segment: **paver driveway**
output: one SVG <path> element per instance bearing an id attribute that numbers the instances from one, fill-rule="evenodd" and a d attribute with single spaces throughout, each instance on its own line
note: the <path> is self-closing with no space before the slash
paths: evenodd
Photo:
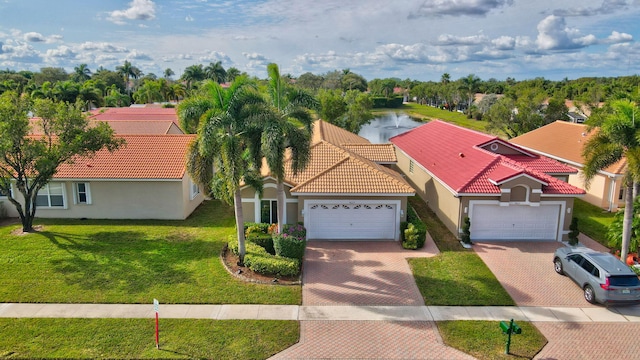
<path id="1" fill-rule="evenodd" d="M 564 244 L 556 242 L 486 242 L 473 245 L 474 250 L 478 254 L 518 305 L 523 306 L 566 306 L 579 307 L 600 306 L 598 305 L 591 305 L 584 300 L 582 290 L 568 277 L 556 274 L 553 268 L 553 252 Z M 601 245 L 583 236 L 579 239 L 583 244 L 600 251 L 606 250 Z"/>
<path id="2" fill-rule="evenodd" d="M 416 285 L 406 258 L 435 256 L 438 251 L 432 240 L 428 238 L 424 248 L 418 251 L 403 250 L 397 242 L 325 242 L 313 241 L 308 243 L 305 255 L 303 282 L 303 305 L 397 305 L 414 306 L 425 305 Z M 301 321 L 301 342 L 274 356 L 272 359 L 462 359 L 474 359 L 468 355 L 444 345 L 434 322 L 352 321 Z"/>

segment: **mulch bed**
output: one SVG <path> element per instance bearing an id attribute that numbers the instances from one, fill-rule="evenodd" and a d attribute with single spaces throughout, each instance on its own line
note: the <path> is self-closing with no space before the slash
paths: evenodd
<path id="1" fill-rule="evenodd" d="M 293 277 L 284 277 L 260 274 L 253 271 L 247 267 L 242 267 L 237 265 L 239 258 L 225 247 L 221 254 L 221 259 L 227 271 L 235 277 L 244 281 L 263 284 L 280 285 L 301 285 L 301 275 Z"/>

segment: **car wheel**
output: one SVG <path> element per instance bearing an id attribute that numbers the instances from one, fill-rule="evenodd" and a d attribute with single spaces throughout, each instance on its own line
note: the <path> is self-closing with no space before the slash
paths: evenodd
<path id="1" fill-rule="evenodd" d="M 589 285 L 586 285 L 584 288 L 584 297 L 586 301 L 593 304 L 596 303 L 595 293 L 593 288 Z"/>
<path id="2" fill-rule="evenodd" d="M 555 258 L 554 261 L 554 268 L 555 272 L 561 275 L 564 275 L 562 262 L 560 258 Z"/>

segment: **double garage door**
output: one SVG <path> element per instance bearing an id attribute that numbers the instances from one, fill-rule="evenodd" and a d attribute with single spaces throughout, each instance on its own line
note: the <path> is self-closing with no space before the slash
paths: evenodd
<path id="1" fill-rule="evenodd" d="M 309 200 L 306 205 L 305 224 L 307 231 L 307 238 L 313 240 L 395 240 L 398 223 L 397 212 L 398 203 L 343 203 L 339 202 L 331 203 L 315 203 Z"/>
<path id="2" fill-rule="evenodd" d="M 473 204 L 470 217 L 471 221 L 471 240 L 557 240 L 560 212 L 560 205 L 544 205 L 536 206 L 520 205 L 500 206 L 496 204 Z"/>

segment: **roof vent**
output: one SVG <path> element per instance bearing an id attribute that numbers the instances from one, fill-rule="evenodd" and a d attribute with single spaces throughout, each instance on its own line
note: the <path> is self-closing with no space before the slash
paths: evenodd
<path id="1" fill-rule="evenodd" d="M 460 152 L 458 155 L 460 158 L 464 158 L 465 157 L 464 153 Z"/>
<path id="2" fill-rule="evenodd" d="M 586 136 L 586 133 L 584 132 L 583 131 L 581 135 L 584 137 Z"/>

